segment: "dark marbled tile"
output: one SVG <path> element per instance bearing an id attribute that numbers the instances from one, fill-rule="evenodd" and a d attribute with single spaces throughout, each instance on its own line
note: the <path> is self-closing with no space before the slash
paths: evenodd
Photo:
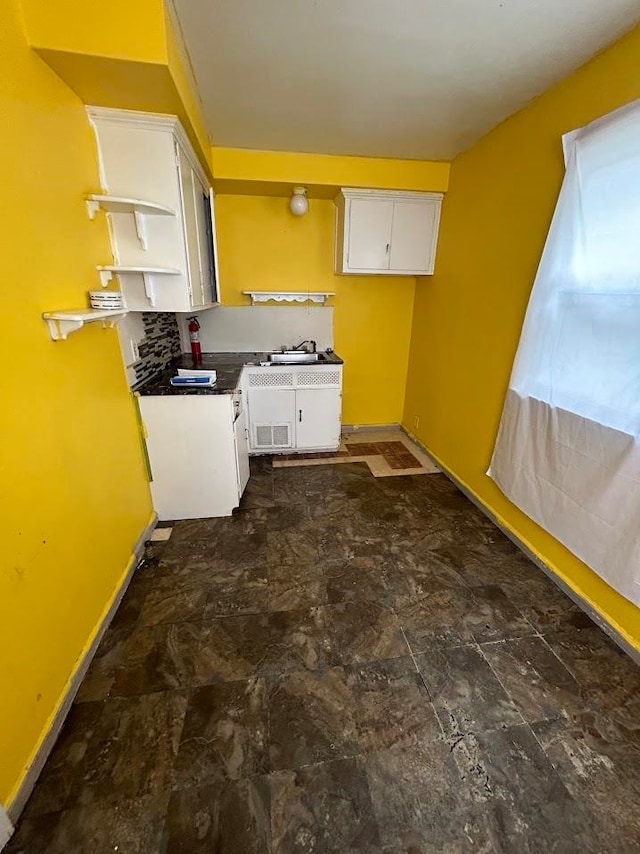
<path id="1" fill-rule="evenodd" d="M 272 849 L 275 854 L 291 854 L 295 852 L 351 852 L 361 854 L 378 852 L 380 844 L 378 825 L 374 814 L 366 771 L 360 757 L 337 760 L 295 770 L 277 772 L 271 775 L 271 809 Z"/>
<path id="2" fill-rule="evenodd" d="M 542 634 L 564 628 L 580 627 L 591 623 L 588 618 L 569 597 L 540 570 L 528 561 L 530 571 L 525 577 L 511 577 L 507 580 L 498 582 L 509 599 L 515 604 L 534 627 Z"/>
<path id="3" fill-rule="evenodd" d="M 173 557 L 203 545 L 209 546 L 214 545 L 222 528 L 222 519 L 216 518 L 179 520 L 173 523 L 172 530 L 172 535 L 163 555 L 163 560 L 167 560 Z"/>
<path id="4" fill-rule="evenodd" d="M 275 506 L 266 510 L 267 529 L 269 533 L 284 532 L 297 532 L 309 523 L 311 517 L 310 512 L 310 508 L 305 504 L 285 506 Z"/>
<path id="5" fill-rule="evenodd" d="M 175 769 L 175 788 L 189 788 L 225 780 L 232 780 L 260 775 L 268 772 L 268 720 L 265 683 L 261 678 L 245 681 L 205 686 L 195 691 L 189 698 Z"/>
<path id="6" fill-rule="evenodd" d="M 500 587 L 493 585 L 472 588 L 472 604 L 466 616 L 466 623 L 474 638 L 478 642 L 530 636 L 535 634 L 535 630 L 516 607 L 510 601 Z"/>
<path id="7" fill-rule="evenodd" d="M 488 852 L 493 850 L 466 785 L 446 743 L 437 741 L 390 749 L 370 754 L 364 758 L 373 803 L 385 852 L 432 854 L 439 852 Z"/>
<path id="8" fill-rule="evenodd" d="M 262 613 L 269 610 L 267 571 L 264 565 L 256 567 L 249 567 L 243 566 L 226 568 L 218 571 L 209 578 L 207 585 L 207 601 L 204 610 L 204 619 L 210 619 L 220 616 L 227 616 Z"/>
<path id="9" fill-rule="evenodd" d="M 257 778 L 221 782 L 200 787 L 175 791 L 170 800 L 165 827 L 162 854 L 218 854 L 270 854 L 270 792 L 268 777 Z"/>
<path id="10" fill-rule="evenodd" d="M 269 568 L 276 568 L 286 565 L 316 565 L 319 561 L 317 539 L 312 531 L 298 532 L 277 531 L 267 533 L 267 563 Z"/>
<path id="11" fill-rule="evenodd" d="M 398 598 L 395 609 L 412 651 L 419 652 L 430 649 L 435 645 L 444 646 L 455 646 L 473 641 L 473 635 L 467 623 L 467 616 L 475 604 L 471 593 L 468 589 L 453 588 L 437 590 L 419 598 L 409 596 Z"/>
<path id="12" fill-rule="evenodd" d="M 525 583 L 540 572 L 530 560 L 521 552 L 504 551 L 497 548 L 495 543 L 485 542 L 487 535 L 480 537 L 477 531 L 471 537 L 466 537 L 459 543 L 447 549 L 450 559 L 456 563 L 460 574 L 469 586 L 477 586 Z M 514 548 L 508 540 L 510 549 Z M 493 531 L 498 531 L 494 526 Z"/>
<path id="13" fill-rule="evenodd" d="M 579 683 L 590 706 L 597 710 L 605 711 L 622 723 L 631 727 L 636 726 L 640 718 L 640 668 L 611 641 L 602 631 L 592 624 L 590 628 L 568 630 L 550 633 L 545 636 L 550 646 L 571 672 Z"/>
<path id="14" fill-rule="evenodd" d="M 26 807 L 25 817 L 31 817 L 50 812 L 57 812 L 66 806 L 74 781 L 80 770 L 97 722 L 104 707 L 103 702 L 86 702 L 72 706 L 60 734 L 40 776 Z"/>
<path id="15" fill-rule="evenodd" d="M 437 718 L 424 683 L 412 659 L 407 657 L 350 666 L 345 668 L 347 684 L 353 697 L 358 741 L 363 752 L 386 749 L 393 746 L 422 743 L 439 738 L 441 733 Z"/>
<path id="16" fill-rule="evenodd" d="M 95 726 L 95 732 L 87 749 L 79 772 L 75 778 L 69 801 L 86 804 L 96 799 L 119 801 L 146 796 L 156 797 L 171 789 L 174 781 L 174 766 L 187 705 L 187 697 L 174 691 L 138 697 L 108 700 Z"/>
<path id="17" fill-rule="evenodd" d="M 268 583 L 268 599 L 269 609 L 275 611 L 303 609 L 327 603 L 327 582 L 325 574 L 317 564 L 287 564 L 270 568 Z"/>
<path id="18" fill-rule="evenodd" d="M 588 809 L 572 797 L 543 751 L 528 725 L 522 724 L 506 728 L 471 734 L 455 740 L 452 746 L 453 755 L 477 805 L 482 808 L 482 813 L 496 850 L 519 852 L 557 852 L 600 851 L 591 846 L 594 823 Z"/>
<path id="19" fill-rule="evenodd" d="M 576 716 L 570 723 L 562 720 L 540 722 L 533 725 L 533 730 L 544 751 L 575 800 L 585 805 L 598 822 L 596 837 L 600 845 L 599 851 L 637 852 L 640 848 L 640 720 L 632 731 L 610 719 L 588 711 Z"/>
<path id="20" fill-rule="evenodd" d="M 147 597 L 154 586 L 155 581 L 154 577 L 155 571 L 150 571 L 143 569 L 138 569 L 134 574 L 118 608 L 108 628 L 113 631 L 132 629 L 138 622 Z"/>
<path id="21" fill-rule="evenodd" d="M 506 693 L 485 659 L 476 646 L 463 646 L 447 649 L 434 648 L 429 652 L 416 656 L 416 661 L 444 731 L 448 735 L 482 730 L 522 722 L 522 718 L 513 702 Z"/>
<path id="22" fill-rule="evenodd" d="M 6 850 L 6 854 L 69 854 L 73 852 L 90 852 L 94 854 L 111 854 L 115 851 L 131 854 L 159 854 L 169 792 L 159 795 L 123 800 L 116 802 L 111 799 L 97 799 L 85 804 L 71 808 L 60 813 L 52 813 L 21 824 L 15 837 Z"/>
<path id="23" fill-rule="evenodd" d="M 275 675 L 289 670 L 304 669 L 315 670 L 324 666 L 332 659 L 332 648 L 324 608 L 313 608 L 303 610 L 220 618 L 202 626 L 203 632 L 195 658 L 196 679 L 198 684 L 220 681 L 231 681 L 255 676 Z"/>
<path id="24" fill-rule="evenodd" d="M 125 628 L 114 629 L 110 626 L 107 630 L 86 673 L 75 698 L 75 703 L 80 703 L 100 701 L 108 697 L 113 687 L 116 671 L 123 661 L 125 656 L 128 642 L 134 630 L 134 625 L 129 625 Z"/>
<path id="25" fill-rule="evenodd" d="M 187 687 L 194 684 L 194 651 L 199 641 L 202 629 L 200 623 L 174 623 L 147 627 L 138 627 L 127 639 L 117 665 L 114 669 L 112 684 L 109 694 L 114 697 L 130 696 Z"/>
<path id="26" fill-rule="evenodd" d="M 254 474 L 252 473 L 242 497 L 240 505 L 241 510 L 251 509 L 268 508 L 275 506 L 273 473 L 265 474 Z"/>
<path id="27" fill-rule="evenodd" d="M 358 663 L 380 659 L 396 658 L 407 655 L 409 651 L 398 620 L 393 611 L 372 601 L 363 600 L 355 602 L 348 602 L 326 608 L 327 621 L 331 635 L 333 651 L 337 662 L 345 664 L 350 663 Z"/>
<path id="28" fill-rule="evenodd" d="M 347 683 L 347 678 L 344 668 L 334 667 L 322 672 L 302 671 L 291 672 L 269 682 L 270 752 L 272 770 L 292 769 L 334 758 L 353 756 L 359 754 L 353 696 Z"/>
<path id="29" fill-rule="evenodd" d="M 162 578 L 155 581 L 146 598 L 140 614 L 140 624 L 145 626 L 203 619 L 208 594 L 207 587 L 203 584 L 196 581 L 178 586 L 173 579 Z"/>
<path id="30" fill-rule="evenodd" d="M 462 586 L 457 578 L 447 567 L 440 565 L 436 559 L 418 560 L 407 549 L 401 549 L 400 553 L 393 547 L 391 552 L 384 562 L 383 573 L 384 582 L 389 594 L 389 598 L 392 603 L 401 607 L 403 603 L 420 600 L 427 598 L 435 592 Z"/>
<path id="31" fill-rule="evenodd" d="M 231 568 L 263 566 L 267 558 L 267 532 L 247 534 L 238 534 L 233 529 L 218 538 L 215 551 L 215 562 L 218 566 Z"/>
<path id="32" fill-rule="evenodd" d="M 22 815 L 16 825 L 14 834 L 9 842 L 3 850 L 3 854 L 32 854 L 44 852 L 56 851 L 51 846 L 55 836 L 62 814 L 61 812 L 48 812 L 43 814 L 33 815 L 27 809 Z"/>
<path id="33" fill-rule="evenodd" d="M 392 605 L 392 598 L 381 569 L 372 558 L 360 558 L 352 561 L 339 561 L 324 565 L 324 572 L 326 579 L 327 600 L 331 604 L 373 602 L 382 605 Z"/>
<path id="34" fill-rule="evenodd" d="M 267 475 L 272 476 L 273 470 L 273 465 L 274 457 L 271 455 L 256 455 L 249 458 L 251 476 L 252 475 Z"/>
<path id="35" fill-rule="evenodd" d="M 585 708 L 585 703 L 578 683 L 541 637 L 530 637 L 484 644 L 480 648 L 498 678 L 526 721 L 531 722 L 560 717 L 567 718 Z"/>

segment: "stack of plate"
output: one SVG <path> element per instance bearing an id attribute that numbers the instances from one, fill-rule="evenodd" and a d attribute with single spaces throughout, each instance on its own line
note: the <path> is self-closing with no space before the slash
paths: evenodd
<path id="1" fill-rule="evenodd" d="M 119 310 L 123 308 L 123 301 L 121 291 L 105 290 L 100 291 L 89 291 L 91 308 L 105 310 Z"/>

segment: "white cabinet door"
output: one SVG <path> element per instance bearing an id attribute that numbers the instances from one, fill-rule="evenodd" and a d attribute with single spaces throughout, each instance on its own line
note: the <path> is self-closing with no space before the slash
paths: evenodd
<path id="1" fill-rule="evenodd" d="M 430 201 L 399 201 L 394 204 L 390 259 L 389 269 L 400 272 L 433 272 L 435 240 L 436 239 L 439 214 L 439 203 Z"/>
<path id="2" fill-rule="evenodd" d="M 168 395 L 164 396 L 141 396 L 139 400 L 152 479 L 150 484 L 154 507 L 161 521 L 181 519 L 228 516 L 239 503 L 237 466 L 234 448 L 233 425 L 230 395 Z"/>
<path id="3" fill-rule="evenodd" d="M 252 450 L 280 450 L 293 447 L 295 434 L 295 391 L 290 389 L 251 388 L 249 394 L 249 406 L 251 426 L 250 439 Z"/>
<path id="4" fill-rule="evenodd" d="M 180 146 L 176 144 L 176 150 L 179 167 L 184 223 L 185 239 L 187 251 L 189 287 L 192 306 L 199 306 L 203 304 L 203 290 L 202 275 L 200 267 L 200 254 L 198 240 L 198 230 L 197 199 L 200 184 L 188 159 L 186 154 Z"/>
<path id="5" fill-rule="evenodd" d="M 341 395 L 339 389 L 316 389 L 299 389 L 295 392 L 296 396 L 296 448 L 300 449 L 331 448 L 338 448 L 340 441 L 341 413 Z"/>
<path id="6" fill-rule="evenodd" d="M 388 270 L 394 205 L 391 201 L 372 199 L 353 199 L 349 205 L 349 213 L 347 262 L 350 269 L 371 270 Z"/>
<path id="7" fill-rule="evenodd" d="M 249 451 L 247 419 L 246 411 L 242 411 L 234 424 L 234 434 L 238 482 L 238 497 L 241 498 L 250 476 Z"/>

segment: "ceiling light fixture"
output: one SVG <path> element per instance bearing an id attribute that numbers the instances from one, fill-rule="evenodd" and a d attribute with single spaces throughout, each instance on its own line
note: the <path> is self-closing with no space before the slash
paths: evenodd
<path id="1" fill-rule="evenodd" d="M 292 214 L 296 216 L 303 216 L 308 212 L 309 206 L 307 195 L 307 188 L 297 186 L 293 188 L 293 194 L 290 200 L 289 206 Z"/>

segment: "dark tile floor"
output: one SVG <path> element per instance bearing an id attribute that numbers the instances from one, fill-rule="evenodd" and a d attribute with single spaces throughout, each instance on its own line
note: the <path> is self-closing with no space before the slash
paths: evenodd
<path id="1" fill-rule="evenodd" d="M 157 563 L 139 569 L 88 673 L 8 851 L 92 854 L 154 852 L 319 852 L 383 854 L 442 852 L 640 852 L 640 670 L 441 475 L 375 479 L 364 464 L 272 469 L 268 460 L 256 460 L 242 509 L 230 519 L 178 522 Z"/>

